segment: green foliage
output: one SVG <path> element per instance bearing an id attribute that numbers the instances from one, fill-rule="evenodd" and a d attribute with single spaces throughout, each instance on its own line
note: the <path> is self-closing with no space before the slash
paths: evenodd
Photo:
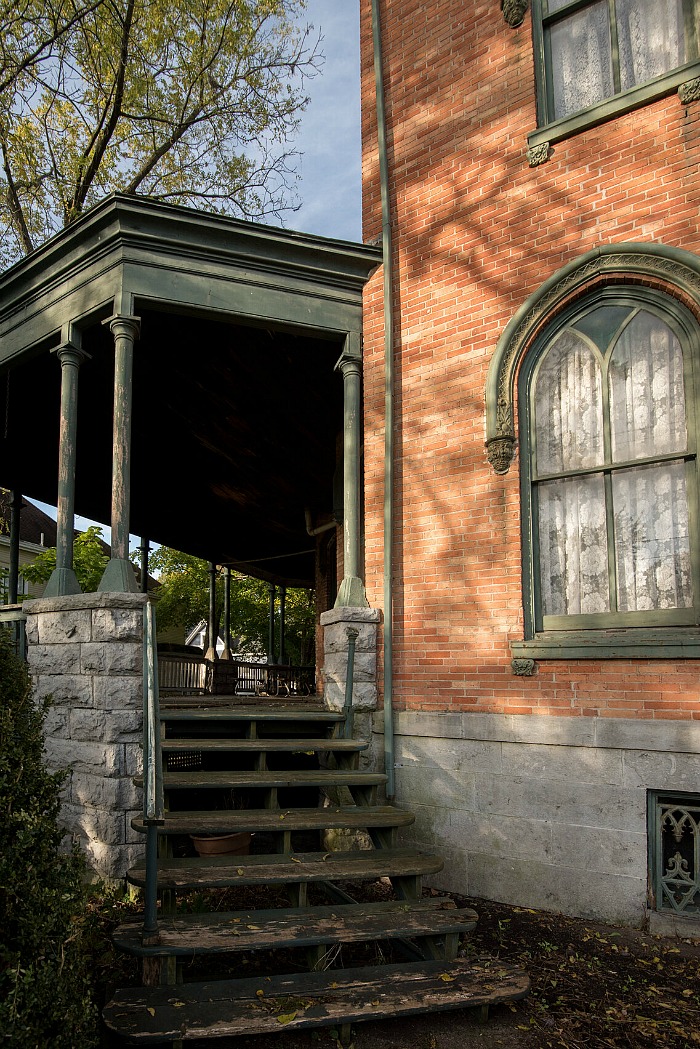
<path id="1" fill-rule="evenodd" d="M 81 934 L 84 894 L 82 884 L 83 864 L 77 852 L 61 852 L 62 833 L 57 822 L 60 806 L 61 774 L 49 774 L 43 763 L 43 725 L 48 704 L 38 705 L 33 701 L 26 667 L 14 656 L 5 633 L 0 631 L 0 1028 L 5 1046 L 28 1049 L 50 1046 L 54 1049 L 87 1049 L 98 1044 L 97 1013 L 92 998 L 92 986 Z"/>
<path id="2" fill-rule="evenodd" d="M 207 561 L 161 546 L 149 556 L 149 572 L 159 579 L 157 615 L 159 629 L 181 624 L 188 631 L 209 616 L 209 566 Z M 263 655 L 266 651 L 268 634 L 269 592 L 267 582 L 233 572 L 231 576 L 231 637 L 234 650 L 250 656 Z M 314 663 L 315 613 L 312 593 L 303 589 L 289 588 L 286 593 L 285 625 L 286 654 L 295 664 L 308 665 Z M 220 621 L 223 606 L 224 581 L 220 571 L 216 583 L 218 616 Z"/>
<path id="3" fill-rule="evenodd" d="M 95 592 L 98 588 L 103 573 L 109 559 L 105 552 L 102 529 L 98 526 L 90 526 L 86 531 L 79 534 L 74 540 L 73 557 L 73 565 L 78 581 L 83 592 Z M 22 566 L 22 574 L 29 582 L 46 584 L 56 566 L 56 548 L 52 547 L 43 552 L 30 564 Z"/>
<path id="4" fill-rule="evenodd" d="M 320 59 L 309 28 L 298 28 L 305 0 L 22 0 L 22 4 L 0 0 L 0 221 L 4 227 L 0 244 L 0 265 L 14 261 L 110 192 L 138 193 L 160 199 L 248 217 L 278 214 L 287 207 L 292 178 L 289 145 L 305 103 L 304 80 L 317 71 Z"/>

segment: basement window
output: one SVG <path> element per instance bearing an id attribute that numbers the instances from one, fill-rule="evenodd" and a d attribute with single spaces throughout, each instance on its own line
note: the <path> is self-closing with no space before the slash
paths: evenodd
<path id="1" fill-rule="evenodd" d="M 700 795 L 671 792 L 651 791 L 649 795 L 649 811 L 650 879 L 655 909 L 660 912 L 668 912 L 696 918 L 700 915 Z"/>

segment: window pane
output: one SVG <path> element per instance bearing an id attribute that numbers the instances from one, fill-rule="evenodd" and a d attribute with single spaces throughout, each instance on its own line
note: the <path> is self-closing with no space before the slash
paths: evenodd
<path id="1" fill-rule="evenodd" d="M 671 463 L 616 472 L 613 476 L 613 496 L 616 549 L 618 608 L 620 612 L 691 607 L 693 603 L 687 499 L 684 463 Z"/>
<path id="2" fill-rule="evenodd" d="M 590 346 L 575 332 L 568 330 L 560 334 L 547 352 L 537 374 L 535 393 L 535 416 L 537 471 L 538 475 L 592 467 L 603 462 L 603 426 L 600 366 Z"/>
<path id="3" fill-rule="evenodd" d="M 673 331 L 657 317 L 641 310 L 625 328 L 617 342 L 610 361 L 609 376 L 612 452 L 615 462 L 685 451 L 687 444 L 682 348 Z"/>
<path id="4" fill-rule="evenodd" d="M 689 6 L 688 0 L 677 0 L 616 0 L 621 86 L 623 90 L 657 77 L 684 64 L 696 56 L 690 52 L 688 37 L 692 37 L 692 26 L 685 26 L 683 6 Z"/>
<path id="5" fill-rule="evenodd" d="M 548 33 L 551 50 L 551 68 L 555 119 L 592 105 L 614 94 L 607 0 L 600 0 L 589 7 L 565 17 L 550 26 Z"/>
<path id="6" fill-rule="evenodd" d="M 541 603 L 544 616 L 600 613 L 609 611 L 609 593 L 604 482 L 601 474 L 586 477 L 546 482 L 538 486 Z"/>

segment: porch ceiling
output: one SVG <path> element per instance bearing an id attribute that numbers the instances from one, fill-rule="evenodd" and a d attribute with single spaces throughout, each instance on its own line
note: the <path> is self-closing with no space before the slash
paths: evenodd
<path id="1" fill-rule="evenodd" d="M 306 532 L 305 511 L 310 510 L 315 523 L 330 519 L 340 500 L 334 498 L 334 475 L 340 467 L 343 393 L 341 376 L 333 369 L 348 337 L 359 345 L 362 288 L 381 257 L 377 248 L 307 236 L 131 198 L 111 197 L 0 279 L 0 405 L 2 450 L 0 484 L 47 503 L 56 502 L 61 367 L 51 350 L 69 339 L 89 354 L 79 373 L 76 513 L 110 523 L 114 354 L 111 333 L 102 321 L 117 313 L 140 316 L 141 328 L 134 355 L 130 531 L 160 543 L 287 585 L 312 585 L 315 541 Z"/>

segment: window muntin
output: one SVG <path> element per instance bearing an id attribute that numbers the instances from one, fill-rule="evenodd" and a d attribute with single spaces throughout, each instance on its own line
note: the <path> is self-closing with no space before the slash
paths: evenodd
<path id="1" fill-rule="evenodd" d="M 542 110 L 540 123 L 550 123 L 593 106 L 630 89 L 657 79 L 698 58 L 699 0 L 536 0 L 534 5 L 536 49 L 544 66 L 540 99 Z"/>
<path id="2" fill-rule="evenodd" d="M 534 626 L 537 630 L 696 622 L 697 570 L 694 539 L 695 457 L 688 430 L 689 361 L 682 344 L 682 329 L 665 312 L 630 301 L 600 305 L 582 310 L 545 339 L 529 377 L 530 457 L 529 507 L 532 522 L 531 557 Z"/>

